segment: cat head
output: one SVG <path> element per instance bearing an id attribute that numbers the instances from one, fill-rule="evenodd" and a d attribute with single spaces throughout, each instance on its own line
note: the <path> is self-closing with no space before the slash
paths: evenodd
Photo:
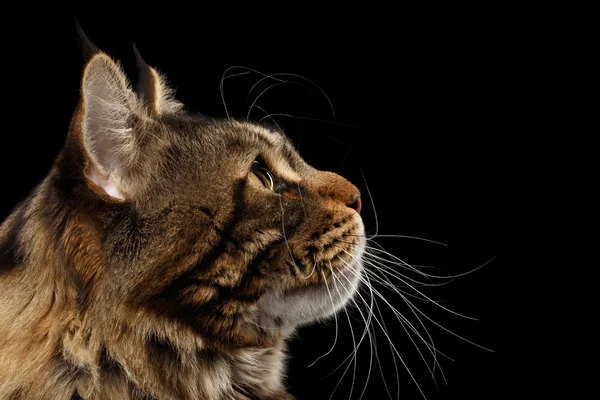
<path id="1" fill-rule="evenodd" d="M 187 111 L 174 97 L 163 76 L 138 56 L 139 82 L 134 89 L 120 66 L 107 54 L 97 50 L 90 55 L 83 72 L 80 101 L 74 115 L 65 149 L 57 161 L 54 176 L 56 189 L 80 228 L 67 244 L 76 273 L 84 288 L 82 304 L 94 315 L 105 320 L 126 315 L 118 324 L 148 326 L 184 326 L 199 333 L 208 342 L 224 345 L 252 345 L 266 343 L 275 336 L 287 334 L 296 327 L 331 315 L 344 306 L 356 291 L 362 271 L 361 259 L 365 243 L 359 190 L 341 176 L 313 168 L 302 159 L 283 132 L 249 122 L 211 118 Z M 83 255 L 83 250 L 98 249 L 98 256 Z"/>

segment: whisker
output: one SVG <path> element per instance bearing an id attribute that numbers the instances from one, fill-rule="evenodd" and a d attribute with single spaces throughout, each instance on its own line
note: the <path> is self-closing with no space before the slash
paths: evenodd
<path id="1" fill-rule="evenodd" d="M 357 292 L 358 298 L 362 300 L 365 305 L 368 309 L 368 319 L 365 319 L 359 308 L 359 312 L 365 324 L 365 330 L 358 345 L 360 345 L 364 337 L 365 331 L 368 334 L 370 347 L 369 348 L 370 351 L 369 368 L 364 388 L 359 398 L 361 400 L 366 390 L 369 380 L 370 380 L 373 362 L 373 357 L 374 353 L 373 348 L 373 339 L 370 328 L 372 322 L 374 297 L 372 295 L 372 288 L 369 281 L 356 272 L 355 268 L 345 262 L 342 258 L 338 256 L 338 259 L 344 263 L 347 266 L 348 270 L 367 286 L 371 294 L 371 301 L 370 306 L 358 290 Z M 347 289 L 344 286 L 344 289 L 358 308 L 356 301 L 354 296 L 351 296 Z M 351 285 L 353 283 L 343 274 L 341 274 Z"/>
<path id="2" fill-rule="evenodd" d="M 367 389 L 367 386 L 371 376 L 371 371 L 373 364 L 373 355 L 375 352 L 375 356 L 379 364 L 379 359 L 377 353 L 377 348 L 374 344 L 375 340 L 375 336 L 371 333 L 370 328 L 372 324 L 372 317 L 377 318 L 373 312 L 373 308 L 375 304 L 375 298 L 373 295 L 373 287 L 368 276 L 359 274 L 355 268 L 338 256 L 338 259 L 344 263 L 349 272 L 355 276 L 365 284 L 369 292 L 371 300 L 370 306 L 358 290 L 357 294 L 358 296 L 368 308 L 369 314 L 368 320 L 365 323 L 365 328 L 369 336 L 370 351 L 369 368 L 364 388 L 360 395 L 359 400 L 363 397 Z M 387 388 L 387 385 L 384 379 L 384 384 L 391 398 L 391 394 Z M 351 285 L 351 281 L 347 277 L 342 274 L 342 275 Z M 352 300 L 356 303 L 352 297 Z"/>
<path id="3" fill-rule="evenodd" d="M 364 173 L 362 169 L 360 169 L 365 185 L 368 194 L 372 205 L 375 221 L 376 229 L 375 236 L 377 236 L 379 231 L 379 226 L 377 214 L 373 197 L 370 190 Z"/>
<path id="4" fill-rule="evenodd" d="M 253 85 L 248 94 L 248 97 L 256 86 L 266 79 L 270 78 L 271 79 L 275 79 L 276 76 L 289 76 L 297 78 L 302 79 L 308 82 L 318 89 L 326 99 L 331 109 L 334 122 L 336 118 L 335 110 L 331 101 L 329 97 L 321 87 L 311 80 L 303 76 L 297 74 L 291 73 L 276 73 L 271 75 L 263 77 Z"/>
<path id="5" fill-rule="evenodd" d="M 427 283 L 411 278 L 408 276 L 400 273 L 400 271 L 396 271 L 388 266 L 382 264 L 378 264 L 377 260 L 373 260 L 365 256 L 364 263 L 369 266 L 374 270 L 378 271 L 384 276 L 388 276 L 400 282 L 406 284 L 402 285 L 392 284 L 393 287 L 401 289 L 411 289 L 440 286 L 442 284 L 436 283 Z M 414 283 L 410 285 L 405 282 L 405 280 L 413 282 Z"/>
<path id="6" fill-rule="evenodd" d="M 399 371 L 395 356 L 394 355 L 392 347 L 390 342 L 387 343 L 389 347 L 392 355 L 392 359 L 395 371 L 396 377 L 396 384 L 397 388 L 396 392 L 397 394 L 396 399 L 398 400 L 400 397 L 400 382 Z M 391 399 L 393 399 L 390 391 L 387 386 L 386 380 L 383 373 L 383 369 L 379 360 L 380 359 L 376 359 L 379 365 L 382 378 L 385 387 L 387 392 Z M 377 302 L 375 302 L 375 306 L 380 317 L 381 322 L 383 326 L 383 328 L 387 333 L 387 327 L 384 320 L 381 310 Z"/>
<path id="7" fill-rule="evenodd" d="M 427 296 L 413 286 L 408 283 L 405 279 L 397 275 L 393 276 L 414 291 L 424 298 L 428 300 L 432 303 L 446 311 L 457 316 L 470 320 L 478 321 L 478 319 L 473 317 L 468 316 L 461 314 L 441 305 L 437 302 Z M 385 272 L 385 269 L 379 269 L 380 271 Z"/>
<path id="8" fill-rule="evenodd" d="M 323 119 L 301 116 L 294 115 L 283 113 L 272 113 L 260 119 L 259 122 L 263 120 L 268 117 L 279 116 L 289 118 L 293 118 L 310 121 L 329 124 L 334 125 L 356 129 L 365 130 L 369 130 L 372 128 L 364 127 L 352 124 L 335 121 L 331 121 Z M 323 135 L 339 143 L 344 144 L 343 142 L 333 137 L 328 135 Z"/>
<path id="9" fill-rule="evenodd" d="M 285 82 L 274 83 L 262 91 L 255 99 L 251 105 L 248 111 L 246 116 L 246 120 L 249 120 L 250 114 L 256 103 L 260 98 L 265 93 L 271 89 L 273 88 L 290 82 L 285 81 Z"/>
<path id="10" fill-rule="evenodd" d="M 268 113 L 261 107 L 257 105 L 253 106 L 261 111 L 266 115 L 268 116 Z M 274 120 L 276 119 L 270 118 L 271 120 L 277 127 L 280 131 L 283 131 L 279 124 Z"/>
<path id="11" fill-rule="evenodd" d="M 439 367 L 444 381 L 446 381 L 445 375 L 437 359 L 437 353 L 452 361 L 455 361 L 453 359 L 442 352 L 436 349 L 434 341 L 422 320 L 414 312 L 409 306 L 409 308 L 425 332 L 430 341 L 428 342 L 424 339 L 413 324 L 401 313 L 387 301 L 379 291 L 375 290 L 375 293 L 388 305 L 396 317 L 398 318 L 402 325 L 406 324 L 421 340 L 425 344 L 433 358 L 433 367 L 430 368 L 417 345 L 412 339 L 408 331 L 403 327 L 427 366 L 435 382 L 434 372 L 437 364 Z M 407 298 L 400 293 L 400 297 L 408 304 L 413 305 Z"/>
<path id="12" fill-rule="evenodd" d="M 380 360 L 378 350 L 377 338 L 374 329 L 370 336 L 372 339 L 371 345 L 375 355 L 375 359 L 386 391 L 390 399 L 393 400 L 393 397 L 387 383 Z M 368 275 L 364 274 L 364 278 L 365 285 L 358 290 L 368 290 L 371 301 L 371 310 L 369 325 L 367 328 L 370 330 L 372 326 L 371 317 L 377 318 L 373 311 L 373 307 L 376 307 L 380 315 L 380 318 L 383 318 L 378 305 L 373 295 L 373 288 Z M 399 385 L 399 374 L 395 357 L 392 357 L 392 359 L 396 373 L 397 385 Z M 363 390 L 362 396 L 367 388 L 368 380 Z M 383 319 L 381 321 L 387 332 Z M 398 387 L 398 397 L 399 395 L 399 386 Z M 361 281 L 363 278 L 361 275 Z"/>
<path id="13" fill-rule="evenodd" d="M 429 279 L 431 278 L 440 279 L 453 279 L 453 276 L 444 276 L 434 275 L 418 270 L 415 265 L 411 265 L 383 249 L 379 244 L 375 243 L 379 248 L 377 248 L 367 245 L 366 248 L 368 255 L 376 258 L 384 263 L 388 262 L 392 264 L 412 271 Z M 373 251 L 379 254 L 383 254 L 391 258 L 393 260 L 389 260 L 377 255 L 378 254 L 373 254 Z"/>
<path id="14" fill-rule="evenodd" d="M 225 79 L 250 74 L 248 73 L 253 72 L 260 75 L 267 76 L 267 75 L 261 72 L 248 67 L 240 66 L 231 66 L 226 69 L 223 73 L 220 83 L 220 88 L 221 98 L 223 103 L 227 118 L 229 120 L 231 119 L 228 110 L 225 100 L 224 91 L 224 83 Z M 234 74 L 226 76 L 229 71 L 234 69 L 244 69 L 244 72 Z M 275 78 L 271 78 L 275 80 L 280 80 Z"/>
<path id="15" fill-rule="evenodd" d="M 394 345 L 393 344 L 390 337 L 384 329 L 380 322 L 376 318 L 375 320 L 380 326 L 382 330 L 388 339 L 389 343 L 393 350 L 393 351 L 401 362 L 411 378 L 417 387 L 422 396 L 426 399 L 426 397 L 420 386 L 412 373 Z M 390 305 L 381 295 L 381 294 L 376 291 L 375 292 L 381 299 L 385 301 L 388 306 L 393 310 L 396 309 Z M 404 322 L 411 326 L 413 326 L 409 322 L 405 320 Z M 421 339 L 422 337 L 418 333 L 417 334 Z M 401 325 L 404 326 L 404 325 L 401 321 Z M 428 347 L 430 346 L 426 343 Z"/>
<path id="16" fill-rule="evenodd" d="M 417 288 L 438 287 L 447 285 L 451 283 L 456 279 L 453 278 L 446 281 L 441 282 L 423 283 L 419 283 L 419 281 L 411 280 L 418 283 L 411 286 Z M 367 262 L 369 266 L 373 267 L 378 270 L 384 269 L 387 270 L 382 272 L 395 278 L 399 273 L 388 267 L 380 265 L 374 264 L 374 260 L 365 259 L 365 262 Z M 404 289 L 410 288 L 404 285 L 393 284 L 393 288 Z M 407 276 L 401 275 L 405 278 Z M 378 283 L 387 284 L 382 282 Z M 406 294 L 407 292 L 402 291 Z"/>
<path id="17" fill-rule="evenodd" d="M 446 247 L 448 247 L 448 244 L 434 240 L 421 237 L 417 236 L 405 235 L 378 234 L 368 235 L 364 234 L 360 235 L 354 234 L 348 234 L 347 236 L 355 237 L 359 237 L 367 239 L 369 241 L 373 241 L 379 238 L 393 238 L 408 239 L 421 241 L 430 243 Z"/>
<path id="18" fill-rule="evenodd" d="M 221 98 L 228 121 L 229 119 L 230 121 L 230 116 L 225 99 L 224 90 L 224 80 L 230 77 L 244 75 L 250 73 L 248 72 L 244 72 L 232 75 L 233 76 L 225 76 L 228 71 L 229 71 L 232 67 L 226 69 L 223 73 L 220 83 L 220 88 Z"/>
<path id="19" fill-rule="evenodd" d="M 453 361 L 450 357 L 447 356 L 443 353 L 435 349 L 433 342 L 433 340 L 429 334 L 425 326 L 416 313 L 415 316 L 425 331 L 431 342 L 431 347 L 420 335 L 414 326 L 386 300 L 382 294 L 374 288 L 372 288 L 373 292 L 376 294 L 387 304 L 397 317 L 402 319 L 411 329 L 416 334 L 420 337 L 424 344 L 431 348 L 435 353 L 438 353 Z M 405 297 L 402 292 L 394 290 L 404 301 L 411 304 Z M 373 276 L 377 277 L 374 271 L 368 270 L 370 269 L 365 269 L 366 275 L 373 274 Z M 393 288 L 393 284 L 388 280 L 390 286 Z M 436 303 L 428 298 L 427 297 L 427 301 Z M 354 258 L 353 254 L 347 253 L 349 255 Z M 433 352 L 432 354 L 435 360 L 435 355 Z M 414 313 L 415 312 L 411 310 Z"/>
<path id="20" fill-rule="evenodd" d="M 373 271 L 367 270 L 366 273 L 371 274 L 371 279 L 385 288 L 397 294 L 399 292 L 404 295 L 425 302 L 429 302 L 429 300 L 425 298 L 422 298 L 417 295 L 412 294 L 402 290 L 406 286 L 401 286 L 395 285 L 388 279 L 383 280 L 383 278 L 375 274 Z M 438 285 L 433 284 L 425 286 L 420 286 L 414 285 L 414 287 L 424 287 L 439 286 L 447 284 L 447 281 Z"/>
<path id="21" fill-rule="evenodd" d="M 412 308 L 428 320 L 443 330 L 460 339 L 477 347 L 490 352 L 495 352 L 495 351 L 480 345 L 465 338 L 461 336 L 446 328 L 432 319 L 416 307 L 414 305 L 410 304 Z M 410 303 L 407 299 L 405 299 L 408 303 L 406 304 Z"/>
<path id="22" fill-rule="evenodd" d="M 469 271 L 462 273 L 452 275 L 440 276 L 429 274 L 426 275 L 433 278 L 444 279 L 451 278 L 453 279 L 465 276 L 473 273 L 481 269 L 486 266 L 493 261 L 496 257 L 494 255 L 493 257 L 481 265 Z"/>
<path id="23" fill-rule="evenodd" d="M 366 251 L 364 255 L 366 257 L 374 259 L 373 261 L 381 261 L 384 267 L 396 272 L 394 269 L 384 263 L 389 263 L 399 267 L 419 274 L 429 278 L 428 274 L 421 271 L 417 268 L 424 268 L 439 269 L 439 268 L 430 266 L 413 264 L 411 265 L 388 252 L 381 247 L 377 248 L 370 246 L 367 241 L 365 248 Z M 369 252 L 371 250 L 386 255 L 399 261 L 395 261 L 392 259 L 386 259 L 376 254 Z M 342 240 L 338 238 L 337 243 L 343 243 L 348 244 L 353 246 L 357 243 Z M 438 277 L 438 279 L 442 279 L 445 277 Z M 358 236 L 356 235 L 346 235 L 349 236 Z M 436 286 L 433 283 L 432 286 Z M 376 245 L 380 246 L 379 244 Z"/>
<path id="24" fill-rule="evenodd" d="M 434 372 L 437 361 L 436 353 L 439 353 L 435 348 L 433 340 L 429 334 L 426 328 L 417 316 L 417 318 L 421 324 L 426 333 L 429 338 L 431 345 L 424 339 L 413 325 L 400 313 L 383 297 L 383 295 L 373 288 L 371 288 L 372 292 L 378 295 L 392 310 L 398 319 L 406 333 L 418 352 L 432 376 L 435 382 Z M 404 325 L 406 323 L 411 329 L 421 340 L 428 348 L 433 357 L 433 368 L 430 367 L 420 349 L 418 345 L 415 343 L 410 334 L 406 329 Z M 350 265 L 346 264 L 350 271 L 350 272 L 355 273 Z M 368 272 L 368 270 L 364 270 Z M 442 373 L 443 376 L 443 370 Z"/>
<path id="25" fill-rule="evenodd" d="M 384 270 L 389 274 L 395 277 L 400 276 L 415 283 L 426 286 L 430 284 L 419 280 L 405 275 L 401 275 L 400 271 L 397 270 L 386 264 L 386 263 L 390 263 L 403 269 L 417 274 L 421 275 L 431 281 L 430 277 L 427 277 L 423 272 L 418 270 L 412 266 L 408 264 L 401 264 L 385 259 L 374 254 L 369 252 L 370 248 L 367 248 L 365 252 L 364 259 L 376 268 Z"/>
<path id="26" fill-rule="evenodd" d="M 340 162 L 340 166 L 343 165 L 343 164 L 345 160 L 355 147 L 356 146 L 352 146 L 346 153 L 343 157 Z"/>
<path id="27" fill-rule="evenodd" d="M 315 271 L 316 270 L 316 266 L 317 262 L 316 259 L 313 265 L 313 268 L 311 272 L 308 276 L 304 276 L 301 272 L 302 271 L 298 271 L 298 273 L 303 279 L 307 279 L 311 277 Z"/>
<path id="28" fill-rule="evenodd" d="M 389 257 L 392 260 L 388 260 L 395 265 L 404 266 L 420 274 L 425 276 L 424 272 L 420 271 L 410 264 L 406 262 L 398 257 L 390 253 L 382 247 L 378 242 L 372 241 L 372 242 L 376 247 L 370 246 L 371 241 L 367 241 L 367 249 Z M 371 252 L 369 254 L 373 256 L 377 256 Z M 382 261 L 389 261 L 384 259 L 382 257 Z"/>
<path id="29" fill-rule="evenodd" d="M 247 101 L 254 90 L 257 86 L 265 80 L 267 79 L 271 79 L 276 80 L 280 82 L 289 82 L 288 80 L 280 79 L 278 79 L 274 78 L 278 75 L 283 75 L 280 73 L 274 73 L 276 74 L 272 74 L 266 75 L 261 78 L 255 82 L 248 92 L 247 96 L 246 97 L 246 101 Z"/>
<path id="30" fill-rule="evenodd" d="M 300 270 L 297 265 L 288 242 L 285 230 L 285 224 L 284 209 L 282 200 L 282 196 L 279 196 L 279 199 L 282 216 L 282 233 L 288 252 L 289 255 L 297 271 L 299 272 Z"/>
<path id="31" fill-rule="evenodd" d="M 467 271 L 463 273 L 451 275 L 436 275 L 428 273 L 423 272 L 416 269 L 416 265 L 411 265 L 407 263 L 383 249 L 379 243 L 373 242 L 380 248 L 375 248 L 371 246 L 367 245 L 366 248 L 368 250 L 372 250 L 379 253 L 382 253 L 398 261 L 398 263 L 394 262 L 390 260 L 386 260 L 372 253 L 367 253 L 372 257 L 376 257 L 382 261 L 386 262 L 390 262 L 395 265 L 408 267 L 421 275 L 429 278 L 440 279 L 454 279 L 465 276 L 477 271 L 482 268 L 486 266 L 494 260 L 495 256 L 490 259 L 481 265 L 471 270 Z M 418 267 L 432 268 L 436 267 L 420 266 Z"/>
<path id="32" fill-rule="evenodd" d="M 351 361 L 348 365 L 334 389 L 330 397 L 330 400 L 332 399 L 335 392 L 339 386 L 343 379 L 348 369 L 352 363 L 352 360 L 354 360 L 353 378 L 353 383 L 351 387 L 349 398 L 351 398 L 354 386 L 355 376 L 356 378 L 357 360 L 357 350 L 358 350 L 351 321 L 346 308 L 343 308 L 348 320 L 350 330 L 353 343 L 354 351 L 354 355 Z M 337 279 L 330 262 L 330 269 L 332 274 L 334 286 L 340 297 L 341 295 L 338 288 L 336 283 Z"/>
<path id="33" fill-rule="evenodd" d="M 330 376 L 343 366 L 346 362 L 347 361 L 353 357 L 356 350 L 356 347 L 355 349 L 355 350 L 350 353 L 337 367 L 325 376 L 325 378 L 326 378 Z M 360 338 L 358 342 L 358 346 L 357 347 L 360 347 L 360 345 L 364 339 L 364 338 L 367 334 L 365 330 L 363 330 L 363 333 Z M 353 304 L 355 305 L 357 309 L 359 308 L 357 304 Z M 349 365 L 346 369 L 346 371 L 349 367 Z"/>
<path id="34" fill-rule="evenodd" d="M 359 298 L 367 308 L 369 318 L 365 319 L 356 302 L 355 297 L 351 295 L 344 286 L 344 289 L 358 309 L 365 324 L 365 330 L 364 330 L 358 345 L 359 348 L 365 333 L 369 336 L 370 352 L 369 370 L 367 375 L 367 379 L 359 400 L 363 397 L 369 380 L 370 380 L 374 352 L 373 341 L 374 339 L 369 328 L 372 324 L 372 318 L 374 315 L 373 311 L 374 303 L 374 298 L 371 284 L 366 275 L 364 276 L 359 274 L 354 267 L 338 256 L 337 258 L 345 264 L 349 272 L 358 278 L 360 282 L 364 283 L 370 293 L 370 304 L 368 304 L 365 298 L 361 294 L 359 289 L 356 293 Z M 341 274 L 351 285 L 353 283 L 343 274 Z"/>
<path id="35" fill-rule="evenodd" d="M 367 237 L 368 239 L 383 238 L 400 238 L 417 240 L 443 246 L 449 246 L 445 243 L 444 243 L 437 241 L 420 237 L 415 236 L 403 235 L 387 235 L 389 234 L 381 235 L 376 234 L 371 236 Z"/>
<path id="36" fill-rule="evenodd" d="M 382 331 L 387 338 L 390 345 L 393 351 L 393 354 L 395 354 L 401 362 L 414 383 L 417 387 L 424 399 L 426 399 L 426 397 L 420 386 L 412 373 L 394 345 L 392 341 L 387 332 L 381 323 L 377 318 L 373 318 L 380 327 Z"/>
<path id="37" fill-rule="evenodd" d="M 335 335 L 334 342 L 330 349 L 324 354 L 318 357 L 314 362 L 307 366 L 307 368 L 309 368 L 315 365 L 320 359 L 325 357 L 331 353 L 337 343 L 338 337 L 338 326 L 337 313 L 334 314 L 335 326 Z M 336 308 L 335 307 L 327 281 L 327 280 L 324 275 L 323 271 L 320 271 L 326 286 L 327 291 L 332 305 L 332 309 Z"/>

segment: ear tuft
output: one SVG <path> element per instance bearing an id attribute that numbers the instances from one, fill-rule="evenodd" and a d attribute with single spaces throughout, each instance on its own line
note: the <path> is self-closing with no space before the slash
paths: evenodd
<path id="1" fill-rule="evenodd" d="M 180 110 L 184 106 L 174 99 L 174 90 L 169 87 L 164 76 L 163 76 L 154 68 L 149 66 L 142 57 L 136 45 L 134 43 L 133 48 L 137 63 L 139 77 L 139 81 L 136 90 L 138 96 L 142 99 L 147 110 L 151 114 L 158 115 L 168 113 L 174 113 Z"/>
<path id="2" fill-rule="evenodd" d="M 91 41 L 85 33 L 83 29 L 76 18 L 74 16 L 77 38 L 77 42 L 83 55 L 85 62 L 89 61 L 93 56 L 101 52 Z"/>

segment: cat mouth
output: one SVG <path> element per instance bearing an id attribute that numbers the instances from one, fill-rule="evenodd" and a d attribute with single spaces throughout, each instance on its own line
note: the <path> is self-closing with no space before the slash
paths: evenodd
<path id="1" fill-rule="evenodd" d="M 362 258 L 365 247 L 365 241 L 361 222 L 352 232 L 353 242 L 347 242 L 343 238 L 350 235 L 340 235 L 337 240 L 331 241 L 339 244 L 330 246 L 325 252 L 321 251 L 310 265 L 307 271 L 301 276 L 306 280 L 306 284 L 281 291 L 273 291 L 268 293 L 261 298 L 258 305 L 267 320 L 278 321 L 278 325 L 292 327 L 308 324 L 331 316 L 344 307 L 353 297 L 357 291 L 362 278 L 363 271 Z"/>
<path id="2" fill-rule="evenodd" d="M 340 251 L 340 255 L 336 262 L 327 263 L 323 268 L 315 270 L 313 274 L 320 274 L 318 282 L 309 286 L 299 287 L 287 290 L 279 295 L 264 299 L 269 303 L 269 314 L 275 315 L 286 325 L 303 325 L 327 318 L 343 308 L 353 297 L 358 289 L 363 272 L 363 267 L 360 258 L 361 250 L 355 249 L 354 254 L 350 255 L 344 251 Z"/>

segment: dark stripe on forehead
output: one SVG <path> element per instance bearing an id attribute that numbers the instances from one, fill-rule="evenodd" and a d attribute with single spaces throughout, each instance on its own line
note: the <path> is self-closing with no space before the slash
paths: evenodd
<path id="1" fill-rule="evenodd" d="M 247 122 L 236 121 L 231 127 L 238 132 L 242 130 L 244 134 L 251 136 L 253 139 L 257 140 L 269 148 L 275 146 L 279 143 L 281 139 L 280 134 L 273 132 L 258 125 Z"/>
<path id="2" fill-rule="evenodd" d="M 280 138 L 279 137 L 275 138 L 271 135 L 269 133 L 261 131 L 260 129 L 260 133 L 255 134 L 255 137 L 259 139 L 262 142 L 266 144 L 269 148 L 272 147 L 277 146 L 279 143 Z"/>
<path id="3" fill-rule="evenodd" d="M 284 156 L 287 160 L 292 168 L 298 173 L 299 164 L 303 161 L 299 155 L 290 142 L 287 139 L 285 143 L 281 150 Z"/>

